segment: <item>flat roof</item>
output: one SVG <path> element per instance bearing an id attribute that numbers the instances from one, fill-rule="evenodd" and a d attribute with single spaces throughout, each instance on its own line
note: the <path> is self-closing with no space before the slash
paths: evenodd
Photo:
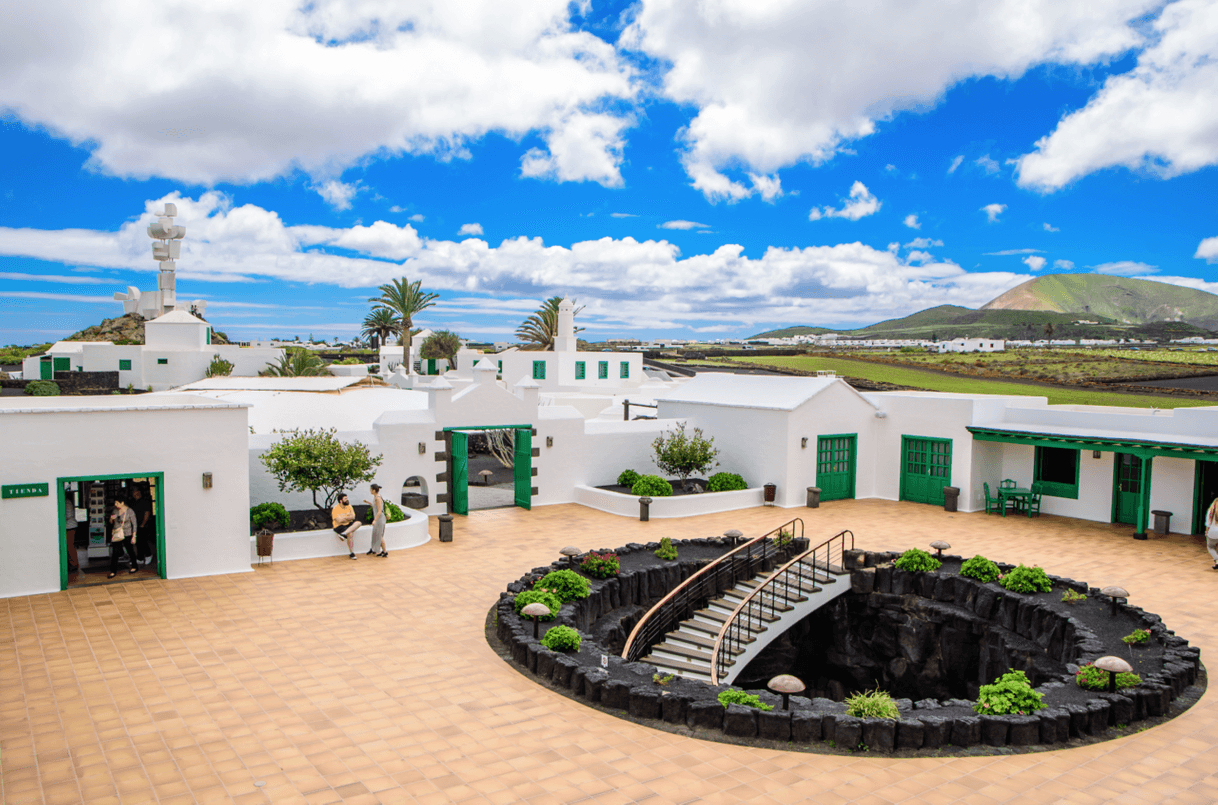
<path id="1" fill-rule="evenodd" d="M 401 389 L 392 386 L 346 388 L 342 393 L 311 393 L 299 390 L 255 390 L 249 389 L 197 390 L 199 397 L 249 406 L 249 425 L 258 436 L 278 431 L 317 428 L 335 428 L 340 431 L 371 431 L 375 421 L 387 412 L 409 410 L 427 410 L 429 397 L 425 392 Z M 326 378 L 296 378 L 300 380 L 322 379 Z"/>
<path id="2" fill-rule="evenodd" d="M 808 377 L 743 375 L 723 373 L 699 373 L 695 377 L 677 387 L 668 395 L 656 395 L 659 403 L 671 402 L 758 409 L 793 410 L 839 380 L 835 377 Z"/>
<path id="3" fill-rule="evenodd" d="M 16 397 L 0 398 L 0 414 L 69 413 L 173 410 L 222 409 L 237 409 L 248 408 L 249 404 L 233 401 L 220 401 L 197 395 L 154 393 L 137 395 L 100 395 L 45 397 Z"/>
<path id="4" fill-rule="evenodd" d="M 230 376 L 207 378 L 178 387 L 175 391 L 235 391 L 239 390 L 262 391 L 315 392 L 331 392 L 340 391 L 365 381 L 366 377 L 353 376 L 349 377 L 331 375 L 312 377 L 238 377 Z"/>

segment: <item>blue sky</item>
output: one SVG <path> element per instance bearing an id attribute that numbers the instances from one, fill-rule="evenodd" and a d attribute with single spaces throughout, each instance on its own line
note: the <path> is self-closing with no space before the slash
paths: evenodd
<path id="1" fill-rule="evenodd" d="M 859 326 L 945 303 L 975 307 L 1035 275 L 1096 271 L 1218 290 L 1218 4 L 1198 0 L 957 4 L 938 1 L 617 3 L 516 0 L 385 4 L 376 0 L 196 4 L 101 0 L 85 9 L 42 3 L 0 30 L 0 344 L 51 340 L 121 312 L 114 291 L 155 288 L 155 267 L 144 228 L 167 199 L 176 203 L 187 232 L 178 274 L 179 300 L 207 299 L 212 324 L 236 337 L 349 337 L 357 332 L 377 285 L 405 275 L 442 295 L 420 322 L 477 339 L 507 340 L 521 319 L 550 294 L 575 296 L 589 336 L 727 338 L 785 325 Z"/>

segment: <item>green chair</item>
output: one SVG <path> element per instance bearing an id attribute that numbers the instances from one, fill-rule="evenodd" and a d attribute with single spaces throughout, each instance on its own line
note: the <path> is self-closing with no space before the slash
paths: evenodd
<path id="1" fill-rule="evenodd" d="M 999 489 L 1010 489 L 1015 488 L 1018 486 L 1015 480 L 1009 479 L 1003 479 L 999 484 Z"/>
<path id="2" fill-rule="evenodd" d="M 1002 513 L 1002 508 L 1003 504 L 1000 498 L 996 497 L 991 497 L 988 483 L 983 483 L 985 498 L 986 513 Z"/>
<path id="3" fill-rule="evenodd" d="M 1035 512 L 1036 516 L 1040 514 L 1041 497 L 1042 495 L 1039 484 L 1033 484 L 1032 488 L 1032 494 L 1029 496 L 1027 504 L 1027 512 L 1029 519 Z"/>

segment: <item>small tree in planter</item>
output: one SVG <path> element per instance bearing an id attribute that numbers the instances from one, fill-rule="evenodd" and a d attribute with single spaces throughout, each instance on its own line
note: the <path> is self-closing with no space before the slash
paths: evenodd
<path id="1" fill-rule="evenodd" d="M 713 437 L 705 438 L 701 429 L 694 427 L 692 434 L 687 433 L 685 423 L 681 422 L 675 430 L 664 433 L 653 442 L 656 464 L 662 471 L 679 477 L 683 486 L 688 492 L 688 480 L 691 475 L 704 473 L 718 465 L 716 458 L 719 451 L 713 445 Z"/>
<path id="2" fill-rule="evenodd" d="M 339 493 L 359 483 L 373 481 L 376 469 L 383 461 L 383 456 L 372 456 L 366 444 L 356 441 L 346 445 L 336 437 L 336 429 L 324 430 L 291 431 L 259 458 L 278 483 L 280 491 L 311 492 L 315 507 L 325 510 L 332 507 Z M 320 491 L 325 497 L 319 504 L 317 496 Z"/>

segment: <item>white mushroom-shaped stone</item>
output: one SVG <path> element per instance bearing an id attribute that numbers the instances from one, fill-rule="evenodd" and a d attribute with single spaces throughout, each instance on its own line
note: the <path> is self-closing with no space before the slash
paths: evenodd
<path id="1" fill-rule="evenodd" d="M 1114 586 L 1107 586 L 1101 589 L 1101 593 L 1112 598 L 1111 614 L 1116 615 L 1117 599 L 1128 599 L 1129 595 L 1128 591 L 1121 587 L 1113 585 Z"/>
<path id="2" fill-rule="evenodd" d="M 574 568 L 575 564 L 575 558 L 581 554 L 580 549 L 574 546 L 565 546 L 560 551 L 561 555 L 568 558 L 570 567 Z"/>
<path id="3" fill-rule="evenodd" d="M 942 540 L 935 540 L 930 543 L 930 547 L 936 549 L 939 557 L 942 557 L 942 552 L 947 549 L 951 548 L 950 543 Z"/>
<path id="4" fill-rule="evenodd" d="M 725 532 L 723 536 L 728 539 L 730 544 L 734 544 L 740 541 L 744 535 L 740 530 L 732 529 Z"/>
<path id="5" fill-rule="evenodd" d="M 768 683 L 768 687 L 772 690 L 782 695 L 783 699 L 783 710 L 789 709 L 789 696 L 803 692 L 806 687 L 800 679 L 792 675 L 786 674 L 782 674 L 771 679 Z"/>
<path id="6" fill-rule="evenodd" d="M 1106 656 L 1100 658 L 1094 662 L 1094 666 L 1109 673 L 1109 685 L 1108 689 L 1110 693 L 1115 693 L 1117 688 L 1116 683 L 1116 676 L 1120 673 L 1129 673 L 1133 670 L 1130 664 L 1120 657 L 1112 656 Z"/>
<path id="7" fill-rule="evenodd" d="M 539 602 L 535 602 L 526 605 L 521 609 L 521 614 L 525 616 L 533 619 L 534 627 L 534 638 L 538 638 L 539 622 L 539 618 L 550 616 L 552 613 L 550 609 L 546 604 Z"/>
<path id="8" fill-rule="evenodd" d="M 487 469 L 479 472 L 478 475 L 482 477 L 484 485 L 488 485 L 490 477 L 493 475 L 493 471 Z"/>

